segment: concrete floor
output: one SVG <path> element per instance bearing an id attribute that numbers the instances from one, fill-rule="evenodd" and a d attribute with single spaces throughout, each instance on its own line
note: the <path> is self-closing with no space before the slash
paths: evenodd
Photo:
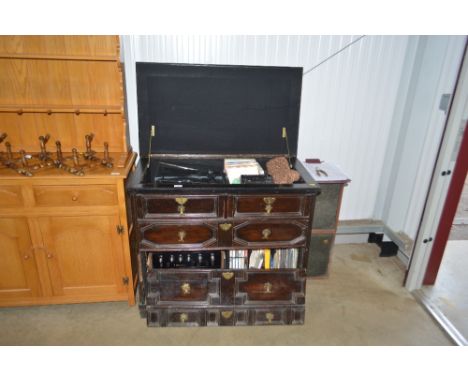
<path id="1" fill-rule="evenodd" d="M 468 277 L 466 276 L 468 272 L 468 240 L 448 240 L 441 265 L 437 276 L 436 283 L 432 286 L 424 286 L 422 290 L 430 303 L 436 306 L 449 320 L 464 337 L 468 340 Z"/>
<path id="2" fill-rule="evenodd" d="M 23 308 L 0 308 L 0 345 L 452 345 L 450 341 L 424 310 L 402 286 L 404 272 L 396 258 L 378 258 L 379 248 L 372 244 L 335 245 L 329 276 L 319 279 L 307 280 L 306 323 L 302 326 L 233 327 L 197 328 L 147 328 L 144 320 L 140 318 L 136 307 L 129 308 L 125 303 L 104 303 Z"/>
<path id="3" fill-rule="evenodd" d="M 437 277 L 435 284 L 432 286 L 423 286 L 422 291 L 428 303 L 438 309 L 465 338 L 465 342 L 468 341 L 468 279 L 467 275 L 468 271 L 468 178 L 467 177 L 457 209 L 453 225 L 450 232 L 450 236 L 445 249 L 442 262 Z M 462 223 L 455 224 L 457 221 Z"/>

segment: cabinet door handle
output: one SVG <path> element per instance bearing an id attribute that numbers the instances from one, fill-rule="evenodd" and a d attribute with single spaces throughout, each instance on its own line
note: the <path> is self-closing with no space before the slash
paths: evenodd
<path id="1" fill-rule="evenodd" d="M 273 208 L 273 203 L 275 202 L 276 198 L 272 197 L 264 197 L 263 199 L 265 203 L 265 210 L 267 214 L 270 214 Z"/>
<path id="2" fill-rule="evenodd" d="M 233 315 L 233 311 L 222 311 L 221 314 L 223 318 L 228 319 Z"/>
<path id="3" fill-rule="evenodd" d="M 178 205 L 178 211 L 180 215 L 183 215 L 185 212 L 185 204 L 188 200 L 187 198 L 183 197 L 177 197 L 179 198 L 175 198 L 175 200 Z"/>
<path id="4" fill-rule="evenodd" d="M 264 282 L 264 293 L 270 294 L 271 292 L 272 294 L 272 286 L 273 286 L 270 282 L 266 282 L 265 284 Z"/>
<path id="5" fill-rule="evenodd" d="M 182 292 L 183 295 L 189 295 L 191 292 L 191 287 L 189 283 L 183 283 L 180 288 Z"/>
<path id="6" fill-rule="evenodd" d="M 224 231 L 229 231 L 227 230 L 231 229 L 232 225 L 231 223 L 222 223 L 221 225 L 220 223 L 220 228 Z"/>
<path id="7" fill-rule="evenodd" d="M 232 272 L 224 272 L 223 271 L 222 276 L 225 280 L 230 280 L 234 275 L 234 273 Z"/>
<path id="8" fill-rule="evenodd" d="M 265 240 L 269 238 L 271 234 L 271 230 L 267 228 L 262 231 L 262 240 L 263 238 Z"/>
<path id="9" fill-rule="evenodd" d="M 184 240 L 186 236 L 186 231 L 182 230 L 181 229 L 178 233 L 178 241 L 180 242 L 184 242 Z"/>
<path id="10" fill-rule="evenodd" d="M 270 312 L 267 312 L 265 315 L 266 320 L 267 318 L 268 323 L 272 323 L 272 321 L 274 318 L 274 314 Z"/>
<path id="11" fill-rule="evenodd" d="M 34 253 L 33 250 L 34 252 L 34 247 L 31 247 L 31 248 L 23 252 L 23 258 L 24 260 L 28 260 L 32 257 Z"/>

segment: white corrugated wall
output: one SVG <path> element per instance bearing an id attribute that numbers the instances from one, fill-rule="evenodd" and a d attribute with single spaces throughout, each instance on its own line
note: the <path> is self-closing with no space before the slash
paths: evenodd
<path id="1" fill-rule="evenodd" d="M 375 205 L 382 202 L 381 175 L 388 170 L 388 159 L 387 146 L 395 137 L 393 117 L 398 98 L 401 94 L 400 83 L 408 67 L 407 50 L 410 36 L 366 36 L 359 41 L 306 75 L 303 80 L 303 87 L 298 154 L 299 158 L 317 157 L 338 164 L 353 181 L 345 191 L 340 219 L 380 219 L 382 211 Z M 136 61 L 218 64 L 272 65 L 277 66 L 302 66 L 306 71 L 360 36 L 176 36 L 122 36 L 122 56 L 125 67 L 128 114 L 132 147 L 138 152 L 138 130 L 135 67 Z"/>

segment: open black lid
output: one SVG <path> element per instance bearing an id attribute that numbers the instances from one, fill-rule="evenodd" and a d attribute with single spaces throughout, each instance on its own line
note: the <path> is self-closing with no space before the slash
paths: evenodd
<path id="1" fill-rule="evenodd" d="M 140 155 L 147 156 L 152 125 L 156 126 L 156 133 L 152 141 L 151 150 L 152 154 L 214 154 L 231 155 L 254 154 L 287 154 L 286 142 L 282 135 L 282 128 L 286 126 L 291 156 L 296 156 L 298 135 L 302 78 L 302 68 L 292 67 L 201 65 L 151 63 L 136 63 L 139 126 Z"/>

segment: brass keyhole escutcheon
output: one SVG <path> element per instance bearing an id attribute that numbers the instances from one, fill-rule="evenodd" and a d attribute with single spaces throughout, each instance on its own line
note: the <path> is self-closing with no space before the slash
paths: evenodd
<path id="1" fill-rule="evenodd" d="M 224 231 L 228 231 L 230 228 L 231 230 L 232 224 L 230 223 L 223 223 L 219 225 L 222 230 Z"/>
<path id="2" fill-rule="evenodd" d="M 264 282 L 264 293 L 272 293 L 272 286 L 273 286 L 270 282 L 266 282 L 265 284 Z"/>
<path id="3" fill-rule="evenodd" d="M 263 238 L 265 240 L 269 238 L 271 234 L 271 230 L 267 228 L 262 231 L 262 240 Z"/>
<path id="4" fill-rule="evenodd" d="M 182 313 L 180 314 L 180 318 L 179 318 L 181 323 L 185 323 L 188 319 L 188 314 L 184 313 Z"/>
<path id="5" fill-rule="evenodd" d="M 232 272 L 224 272 L 223 271 L 222 276 L 225 280 L 230 280 L 234 275 L 234 273 Z"/>
<path id="6" fill-rule="evenodd" d="M 186 236 L 186 231 L 182 230 L 181 229 L 178 233 L 178 241 L 180 242 L 184 242 L 184 240 Z"/>
<path id="7" fill-rule="evenodd" d="M 191 288 L 190 284 L 186 283 L 183 283 L 185 284 L 182 284 L 180 288 L 182 292 L 183 295 L 187 295 L 190 294 L 191 290 Z"/>
<path id="8" fill-rule="evenodd" d="M 175 198 L 175 200 L 178 205 L 178 211 L 180 215 L 183 215 L 185 211 L 185 204 L 188 200 L 187 198 L 183 197 L 177 197 L 179 198 Z"/>
<path id="9" fill-rule="evenodd" d="M 273 208 L 273 205 L 276 199 L 277 198 L 271 197 L 266 197 L 264 198 L 263 198 L 265 205 L 265 210 L 267 214 L 270 214 Z"/>
<path id="10" fill-rule="evenodd" d="M 233 311 L 222 311 L 221 314 L 223 318 L 228 319 L 233 315 Z"/>
<path id="11" fill-rule="evenodd" d="M 265 318 L 267 319 L 268 323 L 272 323 L 272 321 L 274 318 L 274 314 L 270 312 L 269 312 L 265 314 Z"/>

